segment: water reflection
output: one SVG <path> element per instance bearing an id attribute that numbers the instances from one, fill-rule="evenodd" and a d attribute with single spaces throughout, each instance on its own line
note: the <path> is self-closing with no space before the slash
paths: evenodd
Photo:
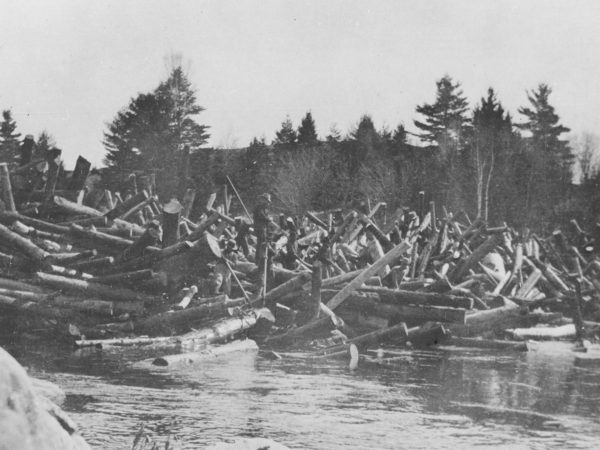
<path id="1" fill-rule="evenodd" d="M 311 360 L 293 358 L 271 361 L 250 353 L 211 361 L 199 368 L 173 372 L 165 370 L 141 370 L 129 364 L 153 355 L 137 350 L 112 352 L 91 350 L 77 352 L 19 349 L 18 358 L 36 375 L 58 383 L 69 393 L 65 407 L 82 426 L 84 436 L 97 448 L 118 449 L 130 447 L 133 434 L 141 422 L 158 435 L 174 434 L 180 438 L 187 449 L 240 435 L 275 439 L 293 448 L 351 449 L 440 448 L 597 448 L 600 434 L 600 370 L 575 368 L 568 344 L 546 343 L 528 354 L 500 353 L 491 355 L 487 352 L 470 350 L 400 351 L 381 365 L 363 362 L 356 371 L 350 372 L 343 361 Z"/>

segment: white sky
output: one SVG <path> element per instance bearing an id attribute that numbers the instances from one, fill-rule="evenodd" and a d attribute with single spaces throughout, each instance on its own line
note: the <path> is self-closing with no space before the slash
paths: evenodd
<path id="1" fill-rule="evenodd" d="M 80 153 L 98 165 L 105 153 L 100 141 L 107 122 L 138 93 L 153 90 L 167 75 L 164 56 L 177 51 L 187 60 L 200 105 L 207 108 L 198 121 L 211 126 L 211 146 L 246 146 L 253 137 L 264 135 L 269 142 L 288 113 L 296 126 L 306 111 L 311 110 L 320 136 L 325 136 L 333 122 L 345 133 L 365 113 L 371 114 L 377 126 L 394 127 L 403 121 L 411 130 L 417 104 L 434 100 L 435 81 L 447 73 L 459 81 L 473 104 L 493 85 L 501 101 L 515 116 L 517 107 L 526 104 L 526 91 L 544 80 L 553 87 L 552 101 L 564 123 L 575 131 L 599 132 L 600 90 L 600 31 L 600 2 L 594 0 L 560 1 L 496 1 L 470 0 L 402 1 L 318 0 L 310 1 L 236 0 L 194 1 L 154 0 L 34 1 L 0 0 L 0 109 L 11 108 L 23 135 L 48 130 L 56 139 L 69 166 Z"/>

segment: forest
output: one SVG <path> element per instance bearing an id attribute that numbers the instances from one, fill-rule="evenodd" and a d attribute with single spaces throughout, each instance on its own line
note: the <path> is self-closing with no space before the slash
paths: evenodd
<path id="1" fill-rule="evenodd" d="M 106 149 L 105 167 L 100 168 L 102 186 L 125 191 L 130 174 L 142 175 L 153 174 L 161 201 L 182 196 L 187 188 L 195 187 L 199 203 L 221 189 L 229 177 L 246 203 L 252 205 L 257 195 L 266 191 L 273 195 L 275 212 L 298 215 L 306 211 L 356 207 L 361 204 L 385 202 L 390 211 L 403 207 L 418 210 L 433 200 L 438 210 L 463 211 L 472 217 L 479 217 L 494 225 L 503 223 L 545 231 L 572 219 L 589 228 L 599 220 L 600 178 L 597 162 L 598 141 L 593 133 L 573 136 L 552 105 L 552 89 L 544 82 L 527 92 L 527 101 L 514 115 L 505 109 L 492 87 L 476 103 L 470 104 L 458 82 L 448 75 L 441 77 L 434 87 L 435 101 L 416 106 L 413 123 L 415 132 L 409 132 L 403 123 L 392 129 L 376 129 L 370 114 L 363 115 L 354 127 L 344 133 L 333 125 L 326 136 L 317 136 L 315 120 L 309 109 L 296 128 L 288 115 L 269 143 L 264 136 L 254 138 L 245 149 L 208 148 L 210 126 L 201 123 L 203 108 L 198 101 L 196 91 L 182 67 L 178 65 L 153 91 L 139 94 L 131 99 L 106 127 L 103 144 Z M 16 162 L 21 137 L 10 110 L 4 110 L 0 124 L 0 162 Z M 44 130 L 36 140 L 36 152 L 42 154 L 57 145 L 51 135 Z"/>

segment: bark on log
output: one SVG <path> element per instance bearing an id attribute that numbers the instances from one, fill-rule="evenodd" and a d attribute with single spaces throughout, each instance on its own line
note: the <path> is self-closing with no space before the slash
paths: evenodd
<path id="1" fill-rule="evenodd" d="M 403 339 L 408 337 L 408 330 L 405 323 L 399 323 L 395 325 L 384 329 L 371 332 L 348 340 L 347 343 L 330 347 L 316 352 L 316 355 L 325 355 L 345 350 L 349 344 L 353 344 L 360 348 L 365 348 L 366 346 L 376 344 L 383 341 L 390 340 Z"/>
<path id="2" fill-rule="evenodd" d="M 36 280 L 42 285 L 70 292 L 75 292 L 89 294 L 103 299 L 115 301 L 123 301 L 144 302 L 149 304 L 156 303 L 156 298 L 138 293 L 132 290 L 123 288 L 112 288 L 102 284 L 90 282 L 82 280 L 73 279 L 41 272 L 36 273 Z"/>
<path id="3" fill-rule="evenodd" d="M 448 340 L 448 345 L 453 345 L 458 347 L 475 348 L 498 350 L 526 351 L 530 350 L 526 342 L 517 342 L 502 340 L 498 340 L 475 338 L 457 337 L 453 336 Z"/>
<path id="4" fill-rule="evenodd" d="M 169 247 L 164 248 L 155 253 L 144 255 L 138 258 L 120 262 L 114 266 L 114 271 L 119 273 L 139 270 L 153 266 L 157 263 L 188 251 L 194 247 L 194 242 L 186 241 L 179 242 Z"/>
<path id="5" fill-rule="evenodd" d="M 395 260 L 401 256 L 410 248 L 410 244 L 408 242 L 404 241 L 387 253 L 372 265 L 363 271 L 349 283 L 335 296 L 327 303 L 328 307 L 333 310 L 341 304 L 342 304 L 347 297 L 364 283 L 368 279 L 388 264 L 392 264 Z"/>
<path id="6" fill-rule="evenodd" d="M 65 198 L 60 196 L 54 195 L 51 199 L 51 204 L 52 210 L 64 214 L 68 215 L 81 216 L 87 216 L 93 218 L 103 217 L 103 213 L 93 208 L 84 205 L 80 205 Z"/>
<path id="7" fill-rule="evenodd" d="M 0 212 L 0 221 L 6 225 L 10 225 L 17 220 L 29 226 L 31 226 L 37 229 L 47 231 L 58 234 L 66 234 L 69 230 L 68 226 L 63 226 L 27 216 L 18 213 L 6 212 Z"/>
<path id="8" fill-rule="evenodd" d="M 171 199 L 170 202 L 163 206 L 162 220 L 163 236 L 163 247 L 167 247 L 176 243 L 179 239 L 179 226 L 180 214 L 183 207 L 176 199 Z"/>
<path id="9" fill-rule="evenodd" d="M 68 266 L 71 268 L 76 270 L 85 271 L 85 270 L 92 271 L 109 267 L 114 265 L 115 259 L 110 256 L 103 257 L 72 263 Z"/>
<path id="10" fill-rule="evenodd" d="M 152 279 L 155 274 L 151 269 L 142 269 L 142 270 L 120 273 L 112 275 L 98 276 L 93 277 L 90 281 L 94 282 L 113 286 L 114 285 L 127 285 L 132 284 L 143 281 Z"/>
<path id="11" fill-rule="evenodd" d="M 486 310 L 477 311 L 467 315 L 465 325 L 450 325 L 450 330 L 454 336 L 472 336 L 487 332 L 500 331 L 514 326 L 522 315 L 521 310 L 518 305 L 511 301 L 505 299 L 505 306 Z"/>
<path id="12" fill-rule="evenodd" d="M 102 247 L 116 251 L 122 252 L 133 244 L 133 241 L 93 230 L 88 230 L 76 224 L 72 224 L 69 229 L 69 235 L 80 245 L 90 248 Z M 154 247 L 147 247 L 146 250 L 149 253 L 158 253 L 161 249 Z"/>
<path id="13" fill-rule="evenodd" d="M 459 283 L 467 275 L 469 270 L 474 267 L 489 253 L 500 243 L 500 239 L 499 235 L 494 234 L 487 239 L 487 240 L 474 250 L 472 254 L 469 256 L 453 270 L 449 277 L 451 283 Z"/>

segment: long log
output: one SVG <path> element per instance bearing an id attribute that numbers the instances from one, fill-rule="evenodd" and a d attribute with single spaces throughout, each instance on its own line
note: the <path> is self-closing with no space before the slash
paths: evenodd
<path id="1" fill-rule="evenodd" d="M 31 226 L 37 229 L 47 231 L 58 234 L 64 234 L 68 232 L 69 228 L 65 226 L 58 225 L 45 221 L 31 217 L 17 213 L 9 212 L 0 212 L 0 221 L 6 225 L 10 225 L 17 220 L 29 226 Z"/>
<path id="2" fill-rule="evenodd" d="M 317 355 L 324 355 L 337 352 L 346 349 L 348 344 L 353 344 L 363 348 L 369 345 L 375 344 L 387 340 L 408 338 L 408 330 L 405 323 L 399 323 L 395 325 L 384 329 L 371 332 L 348 340 L 347 343 L 330 347 L 316 352 Z"/>
<path id="3" fill-rule="evenodd" d="M 106 268 L 114 265 L 115 259 L 110 256 L 103 257 L 72 263 L 69 266 L 70 268 L 83 271 L 86 270 L 94 271 L 94 270 Z"/>
<path id="4" fill-rule="evenodd" d="M 298 290 L 306 283 L 311 280 L 311 273 L 307 272 L 304 272 L 299 274 L 295 277 L 282 284 L 267 292 L 264 297 L 266 305 L 273 304 L 281 297 L 287 294 Z"/>
<path id="5" fill-rule="evenodd" d="M 328 307 L 333 310 L 344 302 L 347 297 L 364 283 L 368 279 L 373 275 L 379 272 L 385 266 L 392 263 L 406 252 L 410 248 L 410 244 L 408 242 L 404 241 L 387 253 L 381 258 L 369 267 L 361 272 L 360 274 L 349 283 L 335 296 L 327 303 Z"/>
<path id="6" fill-rule="evenodd" d="M 75 292 L 87 294 L 108 300 L 117 301 L 127 301 L 151 303 L 156 303 L 156 298 L 141 294 L 129 289 L 123 288 L 114 288 L 101 284 L 55 275 L 40 272 L 36 272 L 36 278 L 37 282 L 45 286 L 70 292 Z"/>
<path id="7" fill-rule="evenodd" d="M 185 368 L 198 365 L 217 358 L 243 352 L 258 352 L 258 346 L 255 341 L 248 339 L 243 340 L 238 340 L 217 346 L 211 346 L 198 351 L 164 356 L 145 361 L 149 362 L 154 366 L 174 368 Z"/>
<path id="8" fill-rule="evenodd" d="M 469 270 L 474 267 L 489 253 L 500 243 L 500 236 L 496 234 L 491 236 L 478 247 L 460 264 L 450 274 L 449 278 L 452 283 L 456 283 L 461 281 L 467 275 Z"/>
<path id="9" fill-rule="evenodd" d="M 132 245 L 133 241 L 126 239 L 92 230 L 85 229 L 79 225 L 75 224 L 71 224 L 69 231 L 69 235 L 80 245 L 90 248 L 105 247 L 117 251 L 123 251 Z M 147 247 L 146 250 L 149 253 L 156 253 L 160 252 L 160 249 L 156 247 Z"/>
<path id="10" fill-rule="evenodd" d="M 516 342 L 504 340 L 499 340 L 475 338 L 457 337 L 452 335 L 447 344 L 459 347 L 499 350 L 528 351 L 529 347 L 526 342 Z"/>
<path id="11" fill-rule="evenodd" d="M 194 242 L 186 241 L 181 241 L 169 247 L 164 248 L 157 252 L 151 254 L 147 254 L 140 257 L 118 263 L 114 267 L 114 271 L 119 273 L 140 270 L 146 268 L 152 267 L 154 264 L 180 254 L 188 251 L 194 247 Z"/>
<path id="12" fill-rule="evenodd" d="M 102 217 L 103 213 L 95 209 L 88 206 L 78 204 L 60 196 L 54 195 L 51 200 L 52 200 L 52 209 L 61 213 L 69 215 L 83 216 L 94 217 Z"/>
<path id="13" fill-rule="evenodd" d="M 111 275 L 99 276 L 95 276 L 91 281 L 104 284 L 111 285 L 126 285 L 152 279 L 155 273 L 150 269 L 142 269 L 142 270 L 120 273 Z"/>
<path id="14" fill-rule="evenodd" d="M 487 310 L 476 311 L 466 316 L 466 324 L 462 325 L 454 324 L 449 326 L 451 333 L 456 336 L 472 336 L 487 332 L 498 331 L 513 327 L 518 321 L 521 315 L 521 309 L 518 305 L 511 301 L 505 299 L 505 305 L 500 307 Z"/>
<path id="15" fill-rule="evenodd" d="M 468 297 L 444 294 L 419 292 L 397 289 L 391 289 L 383 287 L 376 287 L 366 286 L 359 289 L 362 292 L 370 292 L 378 294 L 381 301 L 385 303 L 396 304 L 405 304 L 439 306 L 469 309 L 473 309 L 473 299 Z"/>
<path id="16" fill-rule="evenodd" d="M 505 331 L 514 339 L 525 340 L 546 340 L 572 338 L 576 336 L 576 328 L 574 324 L 566 324 L 566 325 L 555 327 L 544 327 L 522 328 L 510 329 Z"/>
<path id="17" fill-rule="evenodd" d="M 47 267 L 52 258 L 51 259 L 51 254 L 35 245 L 28 239 L 24 238 L 3 225 L 0 224 L 0 240 L 12 247 L 30 259 L 41 267 Z"/>

